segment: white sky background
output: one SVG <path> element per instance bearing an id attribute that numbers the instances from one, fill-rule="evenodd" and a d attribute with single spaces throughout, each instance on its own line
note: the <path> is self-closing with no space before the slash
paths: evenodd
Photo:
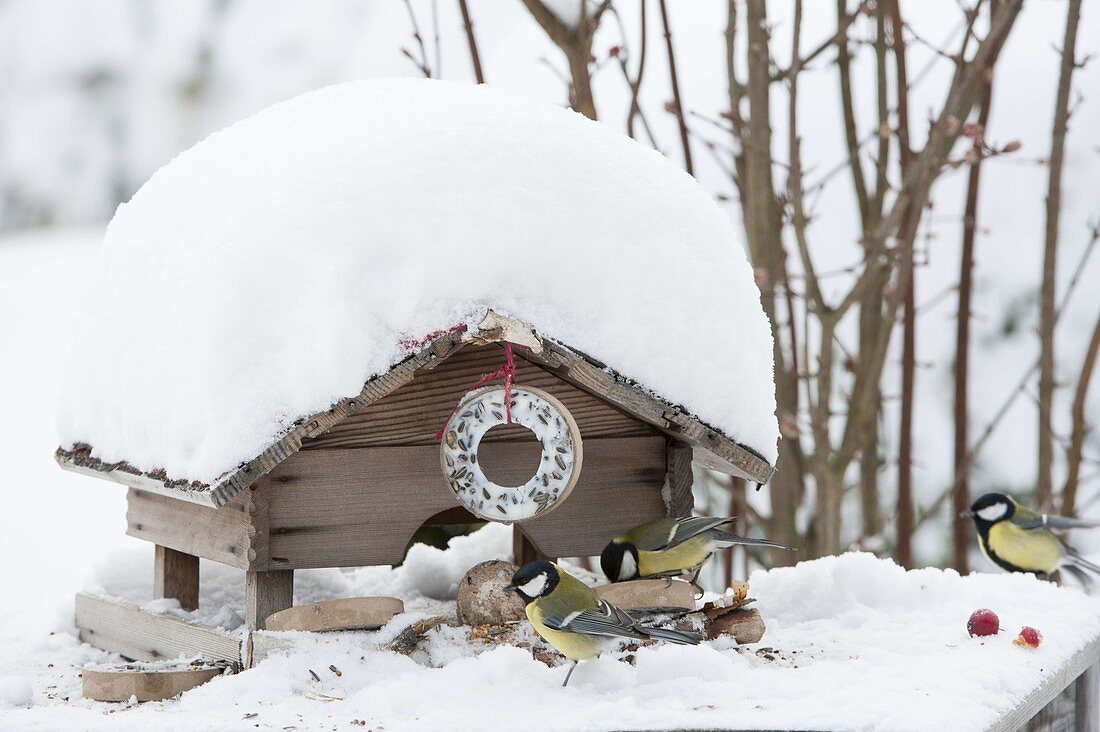
<path id="1" fill-rule="evenodd" d="M 0 1 L 0 228 L 38 221 L 103 223 L 110 215 L 116 190 L 127 196 L 158 167 L 203 136 L 279 100 L 326 84 L 357 78 L 417 74 L 400 49 L 416 51 L 405 6 L 395 0 L 326 0 L 312 3 L 235 0 L 218 12 L 216 2 L 56 2 Z M 1046 169 L 1034 162 L 1047 155 L 1065 6 L 1061 0 L 1029 0 L 1010 38 L 995 83 L 989 140 L 1000 144 L 1019 138 L 1024 148 L 1010 158 L 988 161 L 983 181 L 977 258 L 972 403 L 974 439 L 1038 353 L 1033 329 L 1041 260 Z M 469 0 L 488 83 L 530 98 L 565 102 L 562 59 L 517 0 Z M 931 499 L 949 481 L 951 453 L 951 363 L 954 335 L 954 298 L 950 295 L 927 309 L 920 321 L 916 480 L 918 495 Z M 1087 222 L 1099 217 L 1100 63 L 1078 70 L 1074 87 L 1084 97 L 1071 121 L 1065 179 L 1059 278 L 1063 287 L 1087 240 Z M 682 94 L 687 109 L 714 119 L 725 106 L 725 1 L 669 2 Z M 833 55 L 825 52 L 800 82 L 800 117 L 808 184 L 845 160 Z M 965 168 L 945 176 L 935 190 L 927 265 L 918 272 L 918 303 L 928 303 L 956 282 L 966 173 Z M 1020 399 L 979 460 L 973 488 L 1027 490 L 1034 474 L 1035 407 L 1028 396 Z M 855 207 L 846 170 L 812 203 L 816 217 L 810 240 L 820 271 L 834 270 L 858 261 Z M 1055 415 L 1060 433 L 1068 431 L 1068 403 L 1100 297 L 1100 265 L 1093 259 L 1058 333 L 1059 378 L 1065 385 Z M 666 59 L 655 2 L 650 3 L 649 51 L 641 99 L 662 149 L 676 161 L 681 157 L 674 119 L 662 110 L 669 93 Z M 442 77 L 453 80 L 473 80 L 456 2 L 438 0 Z M 958 34 L 960 15 L 954 0 L 903 3 L 903 11 L 924 38 L 937 42 Z M 911 129 L 919 146 L 928 116 L 939 107 L 951 70 L 941 59 L 913 90 Z M 629 92 L 615 64 L 606 64 L 595 79 L 595 97 L 602 121 L 623 130 Z M 875 127 L 871 51 L 860 47 L 852 70 L 862 136 Z M 804 49 L 814 47 L 836 29 L 833 2 L 807 0 L 803 31 Z M 700 182 L 718 195 L 733 192 L 728 179 L 697 139 L 692 149 Z M 791 2 L 770 2 L 775 54 L 783 66 L 789 61 Z M 48 271 L 27 266 L 44 284 L 23 296 L 44 299 L 37 306 L 23 303 L 19 313 L 63 321 L 59 300 L 48 298 Z M 786 95 L 780 84 L 772 87 L 776 158 L 786 160 Z M 1078 56 L 1096 51 L 1100 15 L 1086 3 L 1079 36 Z M 610 17 L 597 36 L 593 50 L 601 62 L 622 39 Z M 618 2 L 630 51 L 637 55 L 637 2 Z M 412 2 L 434 66 L 431 1 Z M 943 559 L 943 535 L 925 531 L 919 549 L 926 562 Z M 37 374 L 46 415 L 53 411 L 53 361 Z M 1010 339 L 998 335 L 1010 309 L 1020 310 L 1020 326 Z M 912 78 L 933 54 L 916 44 L 909 55 Z M 694 116 L 688 120 L 698 134 L 720 142 L 722 133 Z M 60 335 L 23 330 L 22 346 Z M 51 490 L 61 472 L 38 473 L 42 491 Z M 860 19 L 852 36 L 869 36 L 873 22 Z M 90 497 L 113 489 L 83 480 Z M 847 281 L 838 277 L 827 292 L 839 293 Z M 1095 387 L 1090 412 L 1097 415 L 1100 387 Z M 887 395 L 898 377 L 895 369 L 887 374 Z M 1087 454 L 1100 455 L 1095 435 Z M 121 532 L 120 516 L 109 531 Z"/>

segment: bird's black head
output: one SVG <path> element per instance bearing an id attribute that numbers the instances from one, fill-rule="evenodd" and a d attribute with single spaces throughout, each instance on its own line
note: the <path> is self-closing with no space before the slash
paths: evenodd
<path id="1" fill-rule="evenodd" d="M 638 552 L 636 547 L 632 542 L 616 539 L 609 543 L 601 554 L 600 562 L 603 571 L 610 581 L 615 582 L 631 580 L 638 577 Z"/>
<path id="2" fill-rule="evenodd" d="M 555 565 L 547 561 L 537 561 L 526 564 L 514 574 L 510 584 L 504 588 L 514 590 L 527 604 L 550 593 L 559 584 L 560 576 Z"/>
<path id="3" fill-rule="evenodd" d="M 964 514 L 972 518 L 979 525 L 988 525 L 1012 518 L 1016 509 L 1016 504 L 1012 498 L 1002 493 L 986 493 L 977 499 Z"/>

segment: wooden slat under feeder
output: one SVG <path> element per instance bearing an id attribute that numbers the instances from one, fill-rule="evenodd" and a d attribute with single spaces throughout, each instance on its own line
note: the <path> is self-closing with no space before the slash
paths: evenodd
<path id="1" fill-rule="evenodd" d="M 82 670 L 82 693 L 84 698 L 109 702 L 125 702 L 135 697 L 138 702 L 163 700 L 177 696 L 222 674 L 224 669 L 218 666 L 171 663 L 151 664 L 123 664 L 88 667 Z"/>
<path id="2" fill-rule="evenodd" d="M 224 662 L 232 666 L 239 666 L 241 661 L 241 639 L 232 632 L 205 626 L 169 615 L 152 613 L 132 603 L 78 592 L 75 605 L 75 624 L 79 630 L 79 639 L 101 649 L 117 653 L 129 659 L 151 661 L 174 659 L 182 654 L 186 657 L 200 656 L 209 661 Z"/>
<path id="3" fill-rule="evenodd" d="M 266 629 L 270 631 L 311 631 L 315 632 L 362 629 L 378 629 L 387 623 L 393 616 L 404 611 L 404 604 L 399 598 L 375 597 L 343 598 L 292 607 L 270 615 L 266 620 Z"/>

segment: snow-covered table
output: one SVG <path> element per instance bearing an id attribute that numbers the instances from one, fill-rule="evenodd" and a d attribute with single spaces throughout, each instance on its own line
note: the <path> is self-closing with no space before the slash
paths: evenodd
<path id="1" fill-rule="evenodd" d="M 992 732 L 1014 732 L 1021 729 L 1030 731 L 1047 730 L 1074 730 L 1085 732 L 1100 730 L 1100 637 L 1077 652 L 1066 664 L 1049 675 L 1040 685 L 1024 698 L 1010 711 L 988 728 Z"/>
<path id="2" fill-rule="evenodd" d="M 178 705 L 201 722 L 228 713 L 261 711 L 266 722 L 312 728 L 333 713 L 388 728 L 509 729 L 522 717 L 528 730 L 582 729 L 861 730 L 969 732 L 976 730 L 1095 730 L 1100 650 L 1100 602 L 1074 588 L 1059 587 L 1022 575 L 974 574 L 963 578 L 951 570 L 925 569 L 909 571 L 868 554 L 851 553 L 751 575 L 749 588 L 768 630 L 760 643 L 742 646 L 721 639 L 696 647 L 657 645 L 629 654 L 610 654 L 579 666 L 567 690 L 559 688 L 566 668 L 545 666 L 527 649 L 508 645 L 474 647 L 465 628 L 442 626 L 426 635 L 411 657 L 379 649 L 413 621 L 454 612 L 453 602 L 430 599 L 450 596 L 466 569 L 484 559 L 508 556 L 512 539 L 507 527 L 492 525 L 470 536 L 455 538 L 447 551 L 417 545 L 401 567 L 303 571 L 294 588 L 298 604 L 342 596 L 388 594 L 403 598 L 407 612 L 375 633 L 288 634 L 252 639 L 252 667 L 185 694 Z M 244 602 L 233 570 L 212 565 L 204 580 L 201 611 L 178 618 L 229 628 L 226 637 L 241 637 L 233 622 Z M 103 589 L 132 602 L 149 604 L 151 580 L 145 552 L 115 559 L 98 579 Z M 985 607 L 998 612 L 1002 633 L 986 638 L 970 638 L 965 627 L 972 610 Z M 1025 624 L 1040 629 L 1044 639 L 1037 649 L 1012 644 Z M 133 720 L 152 726 L 160 717 L 152 708 L 137 710 Z M 486 688 L 493 689 L 493 704 L 484 703 Z M 342 699 L 318 704 L 315 695 Z M 332 664 L 342 675 L 326 672 Z"/>

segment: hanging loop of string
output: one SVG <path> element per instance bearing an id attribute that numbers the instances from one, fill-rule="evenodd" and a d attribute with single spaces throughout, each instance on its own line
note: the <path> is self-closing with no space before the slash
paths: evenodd
<path id="1" fill-rule="evenodd" d="M 504 404 L 507 424 L 512 424 L 511 405 L 511 393 L 516 374 L 512 344 L 504 341 L 503 346 L 505 359 L 504 364 L 498 369 L 483 376 L 466 391 L 471 392 L 492 381 L 503 378 L 505 395 Z M 458 410 L 461 403 L 461 399 L 448 416 L 434 437 L 435 442 L 440 442 L 451 419 Z"/>

